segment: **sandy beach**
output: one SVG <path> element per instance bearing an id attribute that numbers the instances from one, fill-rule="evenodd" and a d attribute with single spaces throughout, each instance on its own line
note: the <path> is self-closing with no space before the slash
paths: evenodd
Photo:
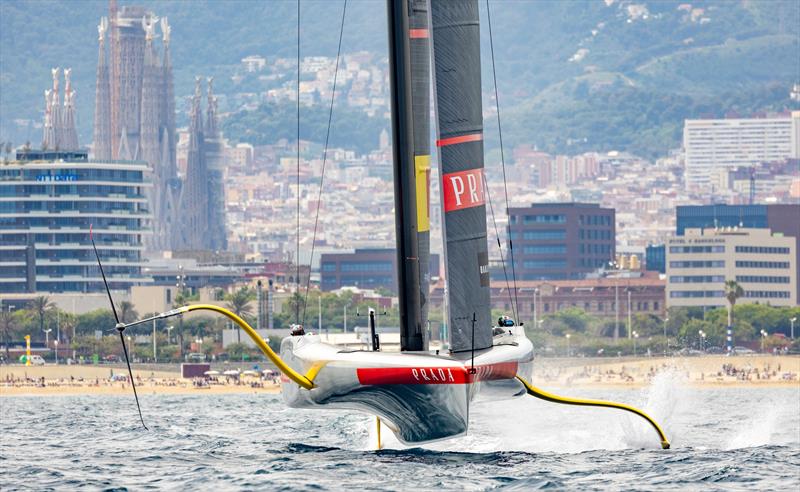
<path id="1" fill-rule="evenodd" d="M 697 357 L 679 357 L 603 358 L 569 358 L 537 359 L 534 364 L 534 383 L 543 387 L 646 387 L 657 374 L 668 371 L 692 387 L 736 387 L 799 386 L 800 356 L 777 356 L 769 355 L 735 356 L 714 355 Z"/>
<path id="2" fill-rule="evenodd" d="M 668 371 L 688 385 L 696 387 L 748 387 L 799 386 L 800 356 L 784 356 L 757 355 L 729 357 L 723 356 L 652 358 L 538 358 L 534 363 L 533 384 L 546 388 L 634 388 L 647 386 L 657 374 Z M 0 397 L 40 395 L 83 395 L 90 394 L 123 395 L 131 392 L 126 368 L 106 365 L 50 365 L 38 366 L 0 365 Z M 176 365 L 164 365 L 162 369 L 143 369 L 134 367 L 134 376 L 139 394 L 219 394 L 242 393 L 280 393 L 280 386 L 273 381 L 254 377 L 231 378 L 217 377 L 205 382 L 181 378 Z"/>
<path id="3" fill-rule="evenodd" d="M 43 395 L 85 395 L 89 394 L 126 395 L 131 393 L 130 385 L 127 381 L 127 368 L 99 365 L 49 365 L 39 366 L 5 365 L 0 367 L 0 397 Z M 238 379 L 220 377 L 210 380 L 208 385 L 199 386 L 197 380 L 181 378 L 176 365 L 164 367 L 168 370 L 140 370 L 133 366 L 133 373 L 139 394 L 218 394 L 241 393 L 280 393 L 280 386 L 270 381 L 264 381 L 259 378 L 245 377 Z M 124 381 L 116 380 L 112 375 L 124 377 Z"/>

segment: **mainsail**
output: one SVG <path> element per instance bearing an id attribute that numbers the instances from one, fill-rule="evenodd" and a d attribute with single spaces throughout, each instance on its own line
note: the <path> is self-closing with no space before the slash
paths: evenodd
<path id="1" fill-rule="evenodd" d="M 444 217 L 443 228 L 449 301 L 450 348 L 454 352 L 484 349 L 492 346 L 487 236 L 483 170 L 483 137 L 481 91 L 479 11 L 477 0 L 433 0 L 431 4 L 431 16 L 436 107 L 442 207 Z"/>
<path id="2" fill-rule="evenodd" d="M 418 351 L 427 349 L 426 326 L 423 322 L 421 305 L 423 298 L 420 282 L 422 278 L 420 255 L 419 219 L 418 214 L 420 208 L 415 165 L 415 134 L 413 112 L 412 81 L 409 6 L 407 1 L 387 1 L 388 13 L 393 149 L 395 211 L 400 329 L 402 351 Z"/>

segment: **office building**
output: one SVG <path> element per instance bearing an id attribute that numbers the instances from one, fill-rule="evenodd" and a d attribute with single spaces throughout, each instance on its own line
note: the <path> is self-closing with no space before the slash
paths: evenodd
<path id="1" fill-rule="evenodd" d="M 89 161 L 86 151 L 20 151 L 15 159 L 0 168 L 0 293 L 53 292 L 97 292 L 103 290 L 102 281 L 88 233 L 91 227 L 110 287 L 116 290 L 129 290 L 131 286 L 150 283 L 152 279 L 142 275 L 142 261 L 143 238 L 150 233 L 149 222 L 152 217 L 149 212 L 145 192 L 151 185 L 147 180 L 147 164 L 143 161 Z"/>
<path id="2" fill-rule="evenodd" d="M 715 205 L 678 206 L 676 212 L 676 231 L 678 236 L 684 235 L 685 230 L 692 228 L 727 228 L 731 227 L 768 229 L 775 233 L 794 238 L 795 242 L 795 273 L 800 279 L 800 204 L 742 205 L 736 205 L 714 204 Z M 800 296 L 795 300 L 800 304 Z"/>
<path id="3" fill-rule="evenodd" d="M 336 290 L 342 287 L 357 287 L 361 289 L 374 289 L 383 288 L 397 294 L 397 256 L 394 249 L 357 249 L 351 253 L 323 253 L 320 260 L 321 288 L 324 291 Z M 439 277 L 439 255 L 433 253 L 430 257 L 430 266 L 431 278 Z"/>
<path id="4" fill-rule="evenodd" d="M 728 227 L 716 229 L 686 229 L 684 235 L 670 238 L 666 241 L 667 306 L 716 308 L 726 306 L 725 281 L 734 280 L 744 289 L 745 295 L 736 303 L 759 303 L 780 306 L 791 306 L 797 304 L 796 240 L 779 233 L 774 233 L 768 229 L 755 229 Z"/>
<path id="5" fill-rule="evenodd" d="M 509 228 L 510 238 L 513 242 L 516 277 L 521 280 L 544 280 L 579 279 L 606 266 L 615 259 L 615 210 L 588 203 L 538 203 L 529 207 L 509 209 Z"/>
<path id="6" fill-rule="evenodd" d="M 654 271 L 662 274 L 666 272 L 666 259 L 665 244 L 660 244 L 658 245 L 649 245 L 646 247 L 645 260 L 645 269 L 649 271 Z"/>
<path id="7" fill-rule="evenodd" d="M 795 111 L 790 116 L 754 119 L 724 119 L 686 120 L 684 125 L 683 144 L 685 152 L 686 181 L 687 187 L 702 188 L 710 187 L 712 174 L 720 169 L 754 165 L 758 163 L 780 161 L 791 158 L 796 159 L 800 158 L 800 143 L 797 136 L 800 131 L 800 111 Z"/>

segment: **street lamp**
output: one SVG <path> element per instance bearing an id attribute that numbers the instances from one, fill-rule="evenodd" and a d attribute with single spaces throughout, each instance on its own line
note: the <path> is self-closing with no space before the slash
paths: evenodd
<path id="1" fill-rule="evenodd" d="M 665 343 L 664 348 L 664 357 L 667 357 L 668 346 L 667 329 L 667 324 L 670 318 L 667 315 L 664 319 L 664 323 L 663 327 Z"/>
<path id="2" fill-rule="evenodd" d="M 791 326 L 791 330 L 790 335 L 791 339 L 794 340 L 794 324 L 797 320 L 797 317 L 794 317 L 790 319 Z"/>
<path id="3" fill-rule="evenodd" d="M 566 354 L 568 358 L 570 355 L 570 341 L 571 335 L 572 334 L 568 333 L 565 335 L 566 339 L 567 349 Z"/>
<path id="4" fill-rule="evenodd" d="M 632 333 L 634 346 L 634 357 L 636 357 L 637 353 L 637 340 L 639 337 L 639 335 L 637 331 L 633 331 Z"/>
<path id="5" fill-rule="evenodd" d="M 174 330 L 174 326 L 170 325 L 171 326 L 167 326 L 166 329 L 168 332 L 168 338 L 167 342 L 168 344 L 171 343 L 171 332 L 173 328 Z"/>
<path id="6" fill-rule="evenodd" d="M 699 333 L 701 345 L 701 351 L 705 352 L 705 340 L 707 335 L 703 330 L 699 330 L 698 335 Z"/>
<path id="7" fill-rule="evenodd" d="M 55 352 L 55 362 L 57 366 L 58 364 L 58 346 L 59 342 L 56 338 L 56 340 L 54 340 Z"/>
<path id="8" fill-rule="evenodd" d="M 131 336 L 127 336 L 128 346 L 128 351 L 130 355 L 131 359 L 133 355 L 132 351 Z"/>
<path id="9" fill-rule="evenodd" d="M 45 333 L 46 337 L 46 349 L 49 349 L 49 333 L 53 330 L 50 328 L 46 329 L 44 329 L 43 332 Z"/>
<path id="10" fill-rule="evenodd" d="M 762 337 L 761 340 L 761 348 L 762 354 L 765 350 L 765 341 L 768 334 L 763 328 L 761 331 L 760 329 L 760 333 Z"/>

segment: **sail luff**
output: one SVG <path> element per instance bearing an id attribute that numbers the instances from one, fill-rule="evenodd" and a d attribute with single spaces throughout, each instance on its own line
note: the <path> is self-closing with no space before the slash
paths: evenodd
<path id="1" fill-rule="evenodd" d="M 427 349 L 430 285 L 431 281 L 430 268 L 430 95 L 431 90 L 428 0 L 412 0 L 410 4 L 409 19 L 409 38 L 411 62 L 412 108 L 414 152 L 414 166 L 419 269 L 420 317 L 425 336 L 424 349 Z"/>
<path id="2" fill-rule="evenodd" d="M 477 0 L 436 0 L 431 3 L 431 19 L 439 162 L 446 264 L 446 277 L 448 286 L 450 350 L 454 352 L 484 349 L 492 346 L 486 217 L 483 171 L 483 134 L 481 93 L 479 13 Z"/>
<path id="3" fill-rule="evenodd" d="M 419 251 L 417 223 L 416 183 L 414 169 L 414 128 L 412 118 L 412 95 L 408 0 L 387 0 L 387 7 L 389 42 L 389 55 L 392 119 L 394 187 L 399 309 L 401 341 L 401 350 L 406 351 L 426 350 L 426 339 L 421 319 Z"/>

